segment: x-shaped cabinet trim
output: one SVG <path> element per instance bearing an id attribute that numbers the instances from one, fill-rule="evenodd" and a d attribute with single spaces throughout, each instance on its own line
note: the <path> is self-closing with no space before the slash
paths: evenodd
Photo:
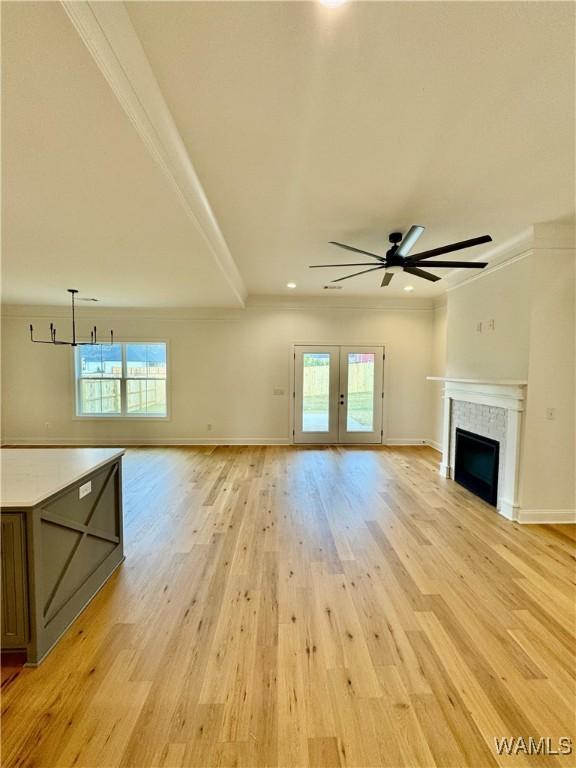
<path id="1" fill-rule="evenodd" d="M 46 510 L 42 509 L 40 513 L 40 520 L 47 523 L 77 532 L 81 534 L 71 551 L 44 606 L 43 615 L 46 618 L 61 585 L 75 557 L 82 542 L 90 536 L 117 545 L 120 541 L 119 536 L 98 528 L 92 527 L 90 524 L 104 492 L 113 478 L 117 476 L 119 464 L 113 464 L 107 476 L 90 509 L 85 524 L 55 514 Z M 89 579 L 97 566 L 91 572 L 86 574 L 84 582 Z"/>

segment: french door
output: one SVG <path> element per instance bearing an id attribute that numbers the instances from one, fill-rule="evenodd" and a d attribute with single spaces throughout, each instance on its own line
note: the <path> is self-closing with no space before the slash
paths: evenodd
<path id="1" fill-rule="evenodd" d="M 383 350 L 381 346 L 328 346 L 296 346 L 294 358 L 294 419 L 293 434 L 295 443 L 382 443 Z"/>

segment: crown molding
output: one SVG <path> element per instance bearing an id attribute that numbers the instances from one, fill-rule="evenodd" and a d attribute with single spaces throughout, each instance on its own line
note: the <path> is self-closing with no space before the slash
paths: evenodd
<path id="1" fill-rule="evenodd" d="M 130 320 L 179 321 L 187 320 L 191 321 L 234 320 L 245 316 L 246 309 L 238 307 L 193 308 L 181 307 L 166 308 L 147 307 L 76 307 L 76 318 L 80 321 L 96 320 L 100 323 L 108 319 L 120 322 L 124 319 Z M 63 305 L 15 305 L 3 304 L 1 312 L 2 320 L 44 320 L 48 321 L 57 319 L 70 320 L 71 315 L 70 308 Z"/>
<path id="2" fill-rule="evenodd" d="M 126 307 L 76 307 L 76 316 L 78 321 L 96 321 L 100 323 L 108 321 L 121 323 L 123 319 L 130 320 L 150 320 L 166 322 L 197 321 L 236 321 L 246 317 L 250 313 L 261 313 L 289 311 L 365 311 L 377 312 L 400 311 L 429 311 L 433 309 L 432 301 L 427 299 L 409 300 L 389 300 L 384 304 L 353 304 L 343 305 L 327 304 L 321 305 L 311 297 L 310 302 L 270 303 L 265 302 L 249 303 L 245 308 L 216 307 L 210 308 L 196 308 L 176 307 L 172 308 Z M 1 310 L 2 321 L 13 320 L 29 322 L 34 321 L 70 320 L 70 308 L 63 305 L 50 306 L 3 304 Z"/>
<path id="3" fill-rule="evenodd" d="M 489 261 L 488 267 L 477 273 L 470 275 L 464 270 L 456 270 L 447 277 L 446 293 L 450 292 L 484 278 L 502 268 L 510 265 L 530 255 L 533 251 L 533 244 L 534 238 L 533 227 L 530 227 L 478 255 L 471 261 Z"/>
<path id="4" fill-rule="evenodd" d="M 478 280 L 484 279 L 485 277 L 524 259 L 532 254 L 533 250 L 531 248 L 507 259 L 494 264 L 490 266 L 478 274 L 475 274 L 461 280 L 455 285 L 451 286 L 446 289 L 447 293 L 451 292 L 457 289 L 468 285 Z"/>
<path id="5" fill-rule="evenodd" d="M 269 295 L 255 295 L 247 297 L 247 309 L 302 310 L 358 310 L 365 311 L 422 310 L 431 310 L 433 306 L 433 297 L 401 297 L 381 298 L 353 296 L 299 296 Z"/>
<path id="6" fill-rule="evenodd" d="M 244 306 L 247 291 L 192 162 L 125 7 L 123 2 L 78 2 L 62 0 L 62 7 L 149 151 L 172 185 L 185 211 L 204 238 L 213 258 L 233 293 L 235 300 L 240 306 Z"/>
<path id="7" fill-rule="evenodd" d="M 456 270 L 450 273 L 446 280 L 447 284 L 446 293 L 482 279 L 498 270 L 509 266 L 533 254 L 535 250 L 561 254 L 573 251 L 576 247 L 576 226 L 569 224 L 551 223 L 536 224 L 523 230 L 516 235 L 478 255 L 472 261 L 489 261 L 489 266 L 477 274 L 467 275 L 464 270 Z"/>

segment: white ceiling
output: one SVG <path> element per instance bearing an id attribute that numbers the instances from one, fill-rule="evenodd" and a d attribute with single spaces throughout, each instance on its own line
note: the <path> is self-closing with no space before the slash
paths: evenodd
<path id="1" fill-rule="evenodd" d="M 236 299 L 217 267 L 200 232 L 190 222 L 169 183 L 145 147 L 58 2 L 39 3 L 2 3 L 3 61 L 3 254 L 2 263 L 3 301 L 9 303 L 68 304 L 67 288 L 73 287 L 109 306 L 204 306 L 237 304 Z"/>
<path id="2" fill-rule="evenodd" d="M 497 245 L 538 221 L 570 221 L 574 215 L 574 5 L 567 3 L 353 3 L 331 10 L 315 2 L 130 2 L 127 11 L 250 295 L 286 294 L 285 282 L 295 280 L 298 295 L 324 295 L 323 285 L 346 270 L 308 270 L 308 264 L 355 261 L 326 242 L 333 239 L 384 253 L 388 233 L 416 223 L 428 227 L 416 251 L 489 232 Z M 3 3 L 4 301 L 56 303 L 72 282 L 113 306 L 231 306 L 236 300 L 199 231 L 185 214 L 176 193 L 156 165 L 60 6 L 54 3 Z M 419 297 L 439 294 L 445 286 L 401 275 L 386 289 L 380 289 L 380 272 L 347 281 L 335 296 L 395 296 L 410 281 Z M 481 247 L 450 255 L 454 258 L 480 258 L 488 249 Z"/>

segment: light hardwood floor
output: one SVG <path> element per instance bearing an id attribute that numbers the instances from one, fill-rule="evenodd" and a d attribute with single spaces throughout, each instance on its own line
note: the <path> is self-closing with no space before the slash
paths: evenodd
<path id="1" fill-rule="evenodd" d="M 3 766 L 26 768 L 186 766 L 404 766 L 574 766 L 574 757 L 497 757 L 494 736 L 574 736 L 575 670 L 573 655 L 575 550 L 571 527 L 519 526 L 508 522 L 462 488 L 437 474 L 438 454 L 429 448 L 358 449 L 352 448 L 220 447 L 212 448 L 129 450 L 124 461 L 127 560 L 39 668 L 25 669 L 8 683 L 3 695 Z"/>

